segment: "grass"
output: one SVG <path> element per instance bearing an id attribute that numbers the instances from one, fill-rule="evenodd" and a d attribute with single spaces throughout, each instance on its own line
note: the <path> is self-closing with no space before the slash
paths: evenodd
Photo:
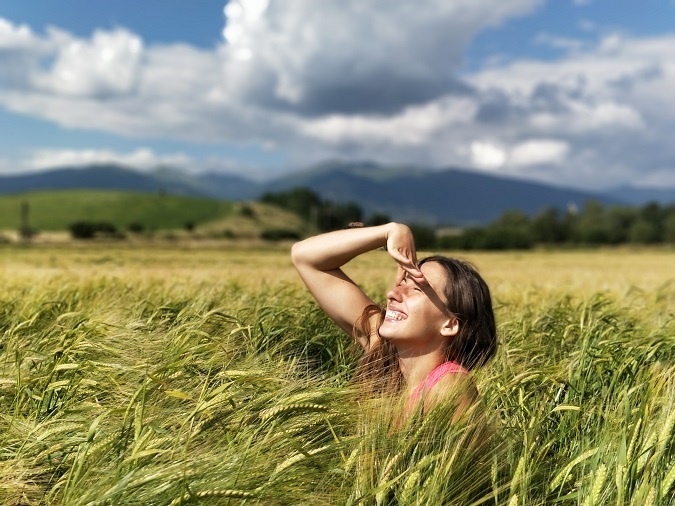
<path id="1" fill-rule="evenodd" d="M 146 229 L 181 229 L 188 221 L 197 224 L 231 215 L 234 211 L 234 203 L 202 198 L 117 191 L 78 190 L 46 191 L 0 196 L 0 229 L 18 229 L 20 222 L 20 213 L 22 202 L 28 202 L 30 210 L 30 226 L 40 231 L 50 231 L 67 230 L 70 224 L 77 221 L 100 221 L 112 223 L 122 230 L 126 230 L 129 224 L 136 222 L 144 225 Z"/>
<path id="2" fill-rule="evenodd" d="M 140 225 L 147 231 L 174 231 L 184 229 L 188 223 L 194 225 L 197 234 L 215 236 L 258 237 L 263 229 L 283 228 L 303 233 L 307 232 L 306 226 L 300 218 L 289 212 L 264 204 L 253 202 L 247 204 L 203 198 L 118 191 L 69 190 L 65 191 L 48 191 L 0 196 L 0 230 L 15 231 L 20 228 L 22 203 L 29 203 L 29 226 L 40 233 L 65 231 L 75 222 L 82 221 L 111 223 L 120 231 L 126 231 L 132 223 Z"/>
<path id="3" fill-rule="evenodd" d="M 669 250 L 471 254 L 494 290 L 501 345 L 495 361 L 475 375 L 482 399 L 460 423 L 450 425 L 451 404 L 395 430 L 390 424 L 389 402 L 358 402 L 348 384 L 356 355 L 350 343 L 315 306 L 291 269 L 287 251 L 111 247 L 106 249 L 5 247 L 1 250 L 0 339 L 0 504 L 436 504 L 573 505 L 675 504 L 675 292 L 672 282 L 675 260 Z M 377 251 L 348 266 L 371 294 L 382 294 L 394 269 Z"/>

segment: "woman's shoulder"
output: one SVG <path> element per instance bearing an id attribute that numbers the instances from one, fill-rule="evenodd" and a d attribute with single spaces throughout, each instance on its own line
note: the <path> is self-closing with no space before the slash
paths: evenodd
<path id="1" fill-rule="evenodd" d="M 459 363 L 452 361 L 447 361 L 435 368 L 426 379 L 427 387 L 431 387 L 448 375 L 458 374 L 460 377 L 467 376 L 471 373 Z"/>
<path id="2" fill-rule="evenodd" d="M 453 402 L 457 404 L 456 416 L 465 411 L 478 397 L 478 391 L 469 371 L 458 363 L 452 362 L 445 362 L 432 371 L 427 378 L 424 384 L 424 409 L 427 411 L 436 405 L 443 402 Z"/>

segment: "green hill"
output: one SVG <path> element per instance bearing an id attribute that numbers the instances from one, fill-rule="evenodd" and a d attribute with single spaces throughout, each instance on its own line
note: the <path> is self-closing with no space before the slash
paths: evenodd
<path id="1" fill-rule="evenodd" d="M 0 197 L 0 229 L 17 229 L 20 224 L 21 203 L 27 202 L 29 206 L 29 226 L 39 231 L 51 231 L 66 230 L 71 223 L 79 221 L 106 222 L 112 223 L 120 230 L 126 230 L 131 223 L 140 223 L 147 229 L 162 230 L 183 228 L 189 221 L 197 225 L 225 218 L 236 213 L 237 205 L 231 202 L 202 198 L 130 192 L 86 190 L 71 190 L 67 191 L 44 191 L 10 195 Z"/>

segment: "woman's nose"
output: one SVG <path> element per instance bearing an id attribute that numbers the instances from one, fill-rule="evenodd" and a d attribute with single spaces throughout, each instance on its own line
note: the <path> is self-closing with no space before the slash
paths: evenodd
<path id="1" fill-rule="evenodd" d="M 403 289 L 402 285 L 398 285 L 393 287 L 389 290 L 387 294 L 387 298 L 399 301 L 401 300 L 402 292 L 403 292 L 402 287 Z"/>

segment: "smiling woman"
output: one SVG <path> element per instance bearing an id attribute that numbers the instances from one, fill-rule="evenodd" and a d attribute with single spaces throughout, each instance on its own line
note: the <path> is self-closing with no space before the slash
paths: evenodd
<path id="1" fill-rule="evenodd" d="M 365 353 L 357 369 L 356 377 L 372 391 L 381 394 L 403 394 L 407 414 L 419 407 L 425 412 L 448 397 L 460 398 L 460 412 L 475 399 L 477 392 L 470 378 L 470 370 L 484 364 L 496 351 L 496 329 L 489 288 L 483 279 L 472 266 L 460 260 L 438 256 L 429 257 L 418 263 L 413 235 L 407 225 L 390 223 L 382 226 L 342 230 L 316 236 L 295 244 L 292 250 L 293 263 L 307 287 L 326 314 L 361 345 Z M 396 281 L 387 294 L 387 308 L 380 308 L 343 272 L 342 267 L 356 256 L 384 246 L 398 266 Z"/>

